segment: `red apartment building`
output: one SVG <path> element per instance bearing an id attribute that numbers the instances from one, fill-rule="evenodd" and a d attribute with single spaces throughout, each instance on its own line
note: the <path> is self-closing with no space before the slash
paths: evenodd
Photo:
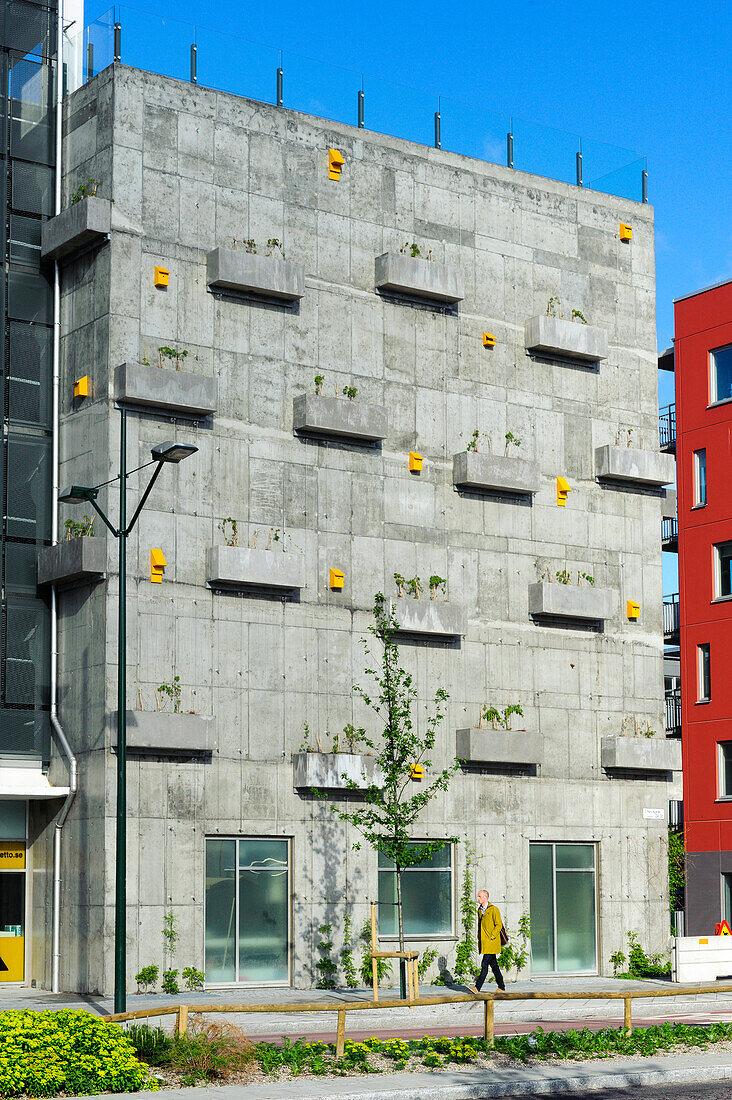
<path id="1" fill-rule="evenodd" d="M 714 924 L 723 917 L 732 923 L 732 284 L 732 279 L 675 301 L 675 366 L 678 517 L 680 654 L 685 837 L 687 852 L 686 935 L 714 933 Z"/>

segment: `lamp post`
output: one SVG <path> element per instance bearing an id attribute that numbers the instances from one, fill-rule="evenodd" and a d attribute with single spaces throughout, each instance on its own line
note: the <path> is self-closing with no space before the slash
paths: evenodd
<path id="1" fill-rule="evenodd" d="M 177 463 L 197 452 L 198 448 L 192 445 L 166 441 L 153 447 L 151 461 L 129 472 L 126 467 L 126 410 L 122 409 L 120 435 L 120 469 L 119 526 L 115 527 L 96 501 L 101 486 L 90 487 L 74 485 L 64 490 L 58 498 L 61 503 L 76 504 L 85 501 L 90 503 L 119 544 L 118 651 L 118 705 L 116 835 L 115 951 L 114 1013 L 126 1012 L 126 555 L 127 539 L 135 524 L 163 466 L 167 463 Z M 127 479 L 131 474 L 154 464 L 155 468 L 128 525 L 127 521 Z"/>

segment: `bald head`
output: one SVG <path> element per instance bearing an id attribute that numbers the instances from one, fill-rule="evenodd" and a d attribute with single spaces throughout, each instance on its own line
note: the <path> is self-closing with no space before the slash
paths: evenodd
<path id="1" fill-rule="evenodd" d="M 480 890 L 477 895 L 477 898 L 480 905 L 483 906 L 487 905 L 489 898 L 487 890 Z"/>

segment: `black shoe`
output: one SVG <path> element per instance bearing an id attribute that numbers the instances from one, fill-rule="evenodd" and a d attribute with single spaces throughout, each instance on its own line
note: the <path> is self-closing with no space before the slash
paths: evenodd
<path id="1" fill-rule="evenodd" d="M 504 992 L 506 991 L 506 987 L 504 986 L 500 986 L 498 987 L 499 991 Z"/>

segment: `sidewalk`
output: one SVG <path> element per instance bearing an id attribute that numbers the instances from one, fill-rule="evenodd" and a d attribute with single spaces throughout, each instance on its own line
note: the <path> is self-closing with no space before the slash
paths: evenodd
<path id="1" fill-rule="evenodd" d="M 313 1100 L 320 1097 L 334 1097 L 340 1100 L 475 1100 L 536 1094 L 565 1094 L 584 1090 L 601 1092 L 613 1088 L 720 1081 L 732 1079 L 732 1054 L 699 1053 L 655 1058 L 590 1061 L 566 1066 L 538 1065 L 513 1069 L 497 1069 L 489 1072 L 472 1070 L 374 1075 L 346 1078 L 311 1078 L 259 1084 L 200 1087 L 164 1091 L 165 1100 Z M 124 1100 L 125 1093 L 111 1097 L 100 1096 L 95 1100 Z"/>
<path id="2" fill-rule="evenodd" d="M 128 996 L 128 1011 L 181 1003 L 272 1004 L 273 1014 L 231 1014 L 226 1018 L 245 1028 L 249 1035 L 296 1035 L 333 1032 L 335 1025 L 335 1012 L 293 1014 L 277 1013 L 276 1006 L 283 1003 L 330 1003 L 335 1008 L 344 1001 L 371 1001 L 371 990 L 297 990 L 289 988 L 214 989 L 169 997 L 161 994 Z M 617 992 L 675 988 L 679 996 L 636 1001 L 633 1006 L 634 1017 L 659 1019 L 699 1014 L 732 1013 L 732 994 L 695 994 L 683 986 L 660 980 L 638 981 L 620 981 L 604 977 L 552 979 L 537 978 L 508 985 L 508 992 L 566 991 Z M 431 1029 L 480 1027 L 482 1023 L 482 1004 L 465 1002 L 459 1004 L 348 1012 L 347 1032 L 367 1032 L 373 1034 L 390 1030 L 419 1029 L 428 1034 Z M 557 999 L 545 1001 L 496 1001 L 495 1024 L 601 1019 L 619 1023 L 622 1019 L 622 1000 Z M 50 993 L 31 989 L 0 989 L 0 1010 L 74 1008 L 105 1014 L 113 1013 L 113 998 Z M 421 996 L 437 996 L 469 992 L 466 987 L 444 987 L 422 986 Z M 380 999 L 398 996 L 396 990 L 380 990 Z"/>

